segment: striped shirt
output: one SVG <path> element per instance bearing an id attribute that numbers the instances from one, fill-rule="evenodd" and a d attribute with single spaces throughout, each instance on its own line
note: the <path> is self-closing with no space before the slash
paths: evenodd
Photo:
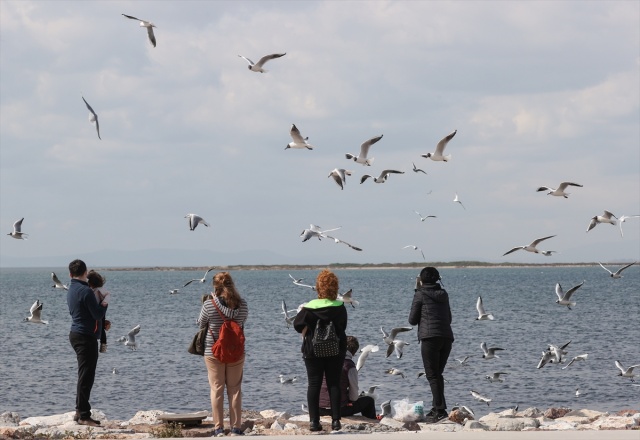
<path id="1" fill-rule="evenodd" d="M 219 336 L 219 330 L 223 323 L 223 319 L 218 312 L 211 299 L 207 299 L 203 304 L 199 317 L 197 322 L 200 328 L 206 327 L 208 324 L 211 331 L 207 333 L 205 341 L 205 356 L 212 356 L 212 346 Z M 244 330 L 244 324 L 248 316 L 248 307 L 246 301 L 242 298 L 239 308 L 232 309 L 223 304 L 219 297 L 213 296 L 213 301 L 215 301 L 220 310 L 226 317 L 235 320 Z"/>

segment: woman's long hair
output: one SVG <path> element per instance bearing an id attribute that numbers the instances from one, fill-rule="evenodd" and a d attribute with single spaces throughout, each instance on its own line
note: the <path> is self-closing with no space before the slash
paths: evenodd
<path id="1" fill-rule="evenodd" d="M 216 274 L 213 278 L 214 295 L 223 299 L 227 306 L 235 310 L 241 303 L 241 296 L 237 291 L 231 276 L 228 272 L 221 272 Z"/>

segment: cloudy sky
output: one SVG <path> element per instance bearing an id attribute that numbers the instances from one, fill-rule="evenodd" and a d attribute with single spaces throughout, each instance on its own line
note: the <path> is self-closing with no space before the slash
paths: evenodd
<path id="1" fill-rule="evenodd" d="M 259 264 L 263 250 L 283 256 L 283 263 L 369 263 L 421 261 L 421 253 L 402 247 L 417 244 L 429 261 L 558 262 L 640 260 L 640 218 L 626 221 L 622 238 L 618 226 L 602 224 L 586 234 L 590 218 L 608 209 L 617 216 L 640 214 L 640 3 L 635 1 L 548 2 L 400 1 L 367 2 L 13 1 L 1 1 L 0 9 L 0 224 L 5 235 L 22 216 L 26 242 L 2 235 L 0 265 L 35 257 L 85 254 L 98 251 L 205 250 L 246 256 L 232 263 Z M 312 223 L 327 228 L 341 227 L 334 235 L 363 249 L 362 253 L 328 240 L 301 242 L 300 232 Z M 374 164 L 368 168 L 345 159 L 345 153 L 358 153 L 361 142 L 381 134 L 385 137 L 371 148 Z M 559 252 L 550 258 L 521 251 L 502 257 L 507 250 L 548 235 L 557 235 L 538 247 Z M 453 159 L 447 163 L 421 158 L 454 128 L 458 132 L 446 149 Z M 315 147 L 314 151 L 285 149 L 292 122 Z M 540 186 L 555 187 L 564 180 L 583 184 L 566 199 L 535 191 Z M 240 54 L 255 60 L 278 51 L 287 55 L 267 63 L 268 74 L 250 72 Z M 364 173 L 375 175 L 388 168 L 406 171 L 382 184 L 359 180 Z M 158 47 L 152 47 L 143 28 L 122 13 L 154 22 Z M 335 167 L 353 170 L 343 191 L 327 176 Z M 189 231 L 185 214 L 198 213 L 212 225 Z M 102 141 L 98 139 L 81 96 L 98 112 Z M 437 216 L 422 223 L 414 211 Z M 412 162 L 428 173 L 413 173 Z M 452 202 L 456 192 L 465 206 Z"/>

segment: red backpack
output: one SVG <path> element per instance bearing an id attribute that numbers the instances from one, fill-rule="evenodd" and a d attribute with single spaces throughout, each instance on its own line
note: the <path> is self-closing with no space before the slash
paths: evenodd
<path id="1" fill-rule="evenodd" d="M 226 317 L 221 311 L 213 299 L 211 299 L 213 304 L 223 320 L 224 321 L 219 330 L 219 336 L 212 347 L 212 355 L 222 363 L 232 363 L 237 361 L 243 356 L 245 339 L 242 327 L 234 320 Z"/>

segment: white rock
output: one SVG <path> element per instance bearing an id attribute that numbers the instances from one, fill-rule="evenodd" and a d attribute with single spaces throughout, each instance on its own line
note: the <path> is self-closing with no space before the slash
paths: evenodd
<path id="1" fill-rule="evenodd" d="M 293 416 L 288 419 L 289 421 L 300 422 L 308 422 L 310 421 L 309 416 L 308 414 L 303 414 L 301 415 Z"/>
<path id="2" fill-rule="evenodd" d="M 540 417 L 543 415 L 543 411 L 542 411 L 535 407 L 531 407 L 517 413 L 517 416 L 521 417 L 525 417 L 536 418 Z"/>
<path id="3" fill-rule="evenodd" d="M 601 418 L 595 421 L 589 425 L 592 429 L 603 430 L 608 430 L 612 429 L 616 430 L 631 429 L 635 427 L 640 426 L 640 417 L 636 417 L 637 415 L 626 417 L 610 416 Z"/>
<path id="4" fill-rule="evenodd" d="M 380 420 L 379 424 L 388 426 L 394 428 L 398 429 L 402 429 L 404 426 L 404 422 L 396 420 L 390 417 L 385 417 Z"/>
<path id="5" fill-rule="evenodd" d="M 122 424 L 124 426 L 130 425 L 145 424 L 159 424 L 163 422 L 157 419 L 157 415 L 166 414 L 166 411 L 156 410 L 149 410 L 147 411 L 138 411 L 129 421 Z"/>
<path id="6" fill-rule="evenodd" d="M 298 427 L 296 424 L 290 423 L 286 423 L 284 426 L 284 430 L 287 431 L 294 431 L 299 428 Z"/>
<path id="7" fill-rule="evenodd" d="M 18 425 L 20 421 L 20 417 L 18 413 L 14 412 L 6 412 L 1 414 L 0 415 L 0 426 L 18 426 Z"/>
<path id="8" fill-rule="evenodd" d="M 558 420 L 551 423 L 546 423 L 539 426 L 539 430 L 552 431 L 556 431 L 575 430 L 577 425 L 578 424 L 568 422 L 561 419 L 556 419 Z"/>
<path id="9" fill-rule="evenodd" d="M 430 423 L 432 424 L 422 423 L 418 422 L 418 426 L 420 427 L 420 431 L 441 432 L 455 432 L 463 430 L 463 426 L 459 424 L 451 422 L 452 423 Z"/>
<path id="10" fill-rule="evenodd" d="M 281 417 L 281 415 L 285 414 L 285 412 L 270 409 L 266 410 L 260 411 L 260 415 L 264 418 L 277 418 Z"/>
<path id="11" fill-rule="evenodd" d="M 76 411 L 72 411 L 66 413 L 48 416 L 30 417 L 25 419 L 20 422 L 20 425 L 28 425 L 40 427 L 58 426 L 70 423 L 77 425 L 73 420 Z M 107 419 L 104 413 L 99 410 L 91 410 L 91 417 L 96 420 L 102 421 L 106 421 Z"/>
<path id="12" fill-rule="evenodd" d="M 281 431 L 284 430 L 284 425 L 282 424 L 277 420 L 275 420 L 270 427 L 271 430 Z"/>
<path id="13" fill-rule="evenodd" d="M 480 422 L 486 426 L 492 431 L 519 431 L 528 427 L 538 427 L 540 424 L 538 420 L 530 417 L 515 417 L 511 416 L 505 417 L 501 416 L 500 413 L 491 413 L 479 419 Z"/>
<path id="14" fill-rule="evenodd" d="M 465 423 L 465 424 L 463 428 L 464 431 L 488 431 L 489 429 L 488 427 L 484 425 L 480 422 L 475 420 L 470 420 Z"/>

